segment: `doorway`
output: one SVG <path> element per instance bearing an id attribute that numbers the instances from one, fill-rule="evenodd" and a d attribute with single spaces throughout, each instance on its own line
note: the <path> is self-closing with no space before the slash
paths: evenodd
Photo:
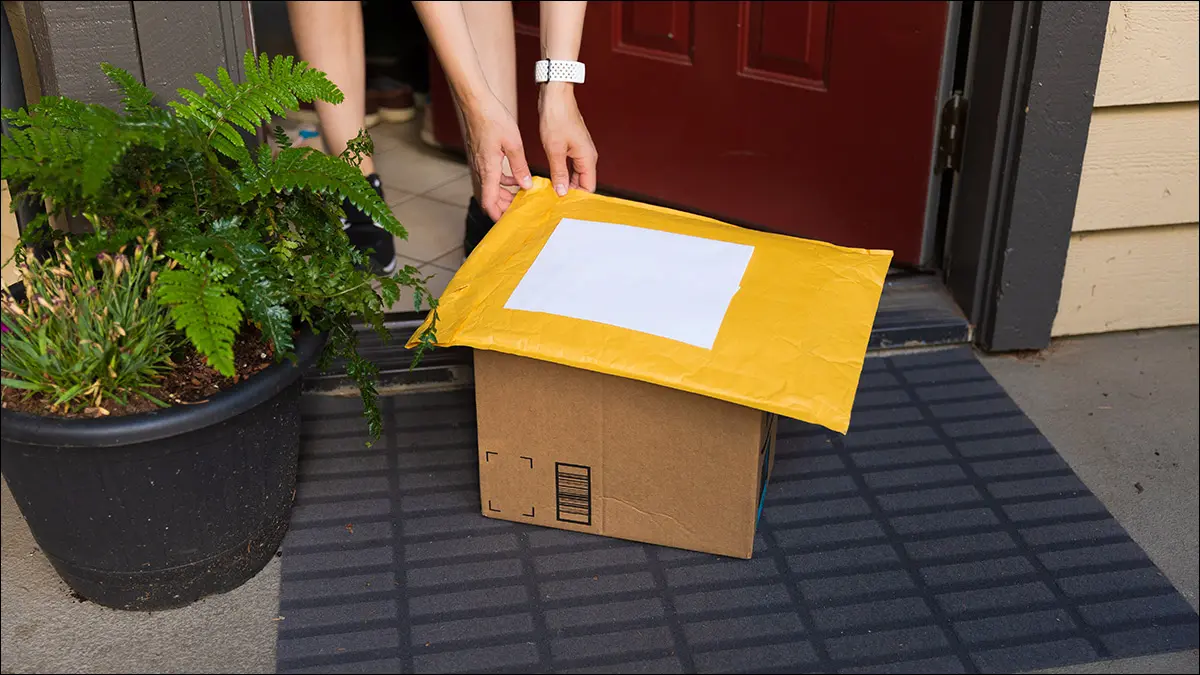
<path id="1" fill-rule="evenodd" d="M 928 218 L 933 148 L 943 84 L 942 72 L 950 7 L 949 2 L 626 2 L 594 3 L 589 7 L 580 59 L 588 64 L 588 81 L 576 93 L 601 156 L 602 189 L 752 227 L 852 246 L 892 249 L 899 264 L 920 265 Z M 463 148 L 447 84 L 435 61 L 431 65 L 431 98 L 435 139 L 449 149 Z M 540 55 L 537 2 L 515 2 L 519 74 L 529 74 Z M 537 139 L 536 86 L 531 77 L 519 77 L 519 119 L 525 138 Z M 546 170 L 545 156 L 536 142 L 527 144 L 527 156 L 535 170 Z"/>

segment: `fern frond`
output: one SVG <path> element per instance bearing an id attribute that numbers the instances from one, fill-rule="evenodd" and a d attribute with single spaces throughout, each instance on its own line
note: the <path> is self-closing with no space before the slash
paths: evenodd
<path id="1" fill-rule="evenodd" d="M 255 198 L 288 190 L 310 190 L 336 195 L 349 201 L 369 216 L 381 227 L 402 239 L 408 238 L 406 232 L 371 185 L 357 168 L 338 158 L 323 154 L 311 148 L 300 147 L 281 150 L 278 155 L 259 169 L 258 175 L 244 175 L 247 180 L 239 192 L 240 199 L 245 203 Z"/>
<path id="2" fill-rule="evenodd" d="M 342 160 L 356 167 L 360 165 L 364 157 L 370 156 L 374 154 L 374 146 L 373 141 L 368 133 L 364 128 L 360 130 L 356 137 L 347 143 L 346 147 L 340 155 Z"/>
<path id="3" fill-rule="evenodd" d="M 101 71 L 122 91 L 122 105 L 125 112 L 131 114 L 142 112 L 149 108 L 154 96 L 153 92 L 127 71 L 105 62 L 100 64 Z"/>
<path id="4" fill-rule="evenodd" d="M 374 363 L 363 358 L 358 352 L 358 342 L 356 329 L 347 320 L 338 320 L 330 328 L 330 349 L 332 353 L 342 357 L 346 360 L 345 369 L 347 375 L 353 379 L 358 386 L 361 393 L 365 417 L 367 421 L 369 436 L 376 440 L 382 432 L 382 418 L 378 406 L 378 391 L 376 385 L 378 374 L 378 368 Z"/>
<path id="5" fill-rule="evenodd" d="M 215 370 L 228 377 L 235 375 L 233 348 L 234 341 L 242 322 L 242 304 L 221 281 L 229 272 L 228 267 L 212 263 L 202 258 L 175 253 L 174 258 L 185 263 L 184 267 L 163 271 L 156 280 L 155 291 L 159 300 L 169 307 L 177 329 L 184 331 L 189 340 Z"/>
<path id="6" fill-rule="evenodd" d="M 3 178 L 26 184 L 33 192 L 51 194 L 61 197 L 94 197 L 109 179 L 127 152 L 137 144 L 162 149 L 173 120 L 163 111 L 148 109 L 136 117 L 123 117 L 103 106 L 83 103 L 62 97 L 46 97 L 27 111 L 5 112 L 5 119 L 10 121 L 12 134 L 3 140 Z"/>
<path id="7" fill-rule="evenodd" d="M 224 68 L 218 70 L 216 82 L 203 75 L 197 75 L 197 80 L 205 92 L 200 94 L 188 89 L 179 89 L 181 100 L 169 103 L 179 117 L 195 120 L 213 143 L 215 150 L 242 163 L 246 158 L 244 141 L 233 128 L 237 127 L 252 133 L 275 115 L 285 115 L 287 111 L 297 109 L 299 101 L 321 100 L 339 104 L 344 97 L 322 72 L 309 67 L 305 62 L 295 63 L 291 57 L 276 57 L 273 62 L 264 54 L 256 60 L 253 53 L 247 53 L 244 66 L 245 82 L 235 83 Z"/>
<path id="8" fill-rule="evenodd" d="M 277 144 L 280 149 L 292 148 L 292 140 L 282 126 L 274 126 L 274 136 Z"/>
<path id="9" fill-rule="evenodd" d="M 256 283 L 248 280 L 247 284 L 241 289 L 239 295 L 247 300 L 246 308 L 248 317 L 259 329 L 274 349 L 276 354 L 288 354 L 294 349 L 292 314 L 286 307 L 279 303 L 282 299 L 278 292 L 272 292 L 269 282 L 261 281 Z"/>

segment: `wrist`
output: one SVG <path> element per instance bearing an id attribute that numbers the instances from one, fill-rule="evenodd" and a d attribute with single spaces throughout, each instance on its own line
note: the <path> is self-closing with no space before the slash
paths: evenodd
<path id="1" fill-rule="evenodd" d="M 538 111 L 544 114 L 547 110 L 556 111 L 568 110 L 577 106 L 575 99 L 574 89 L 575 85 L 569 82 L 555 81 L 539 85 Z"/>
<path id="2" fill-rule="evenodd" d="M 479 92 L 475 90 L 466 90 L 460 91 L 452 88 L 453 96 L 458 107 L 467 122 L 473 120 L 484 114 L 489 99 L 495 97 L 489 92 Z"/>
<path id="3" fill-rule="evenodd" d="M 552 101 L 570 99 L 574 99 L 574 92 L 575 84 L 571 82 L 561 81 L 552 81 L 543 83 L 539 87 L 539 98 L 543 100 Z"/>
<path id="4" fill-rule="evenodd" d="M 452 95 L 461 112 L 469 117 L 480 113 L 495 96 L 487 86 L 481 72 L 478 77 L 462 76 L 458 78 L 448 78 Z"/>

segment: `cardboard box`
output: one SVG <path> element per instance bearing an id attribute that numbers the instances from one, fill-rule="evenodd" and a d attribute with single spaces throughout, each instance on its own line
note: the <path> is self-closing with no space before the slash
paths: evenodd
<path id="1" fill-rule="evenodd" d="M 850 248 L 740 228 L 699 216 L 574 190 L 560 199 L 545 179 L 537 178 L 532 189 L 521 190 L 506 213 L 453 277 L 438 303 L 435 344 L 475 348 L 482 512 L 485 516 L 748 558 L 773 452 L 775 414 L 845 432 L 891 253 Z M 408 344 L 435 321 L 432 312 Z"/>
<path id="2" fill-rule="evenodd" d="M 662 386 L 528 358 L 487 351 L 475 351 L 475 373 L 478 420 L 481 504 L 484 516 L 742 558 L 751 557 L 757 520 L 774 455 L 776 416 L 739 405 Z"/>

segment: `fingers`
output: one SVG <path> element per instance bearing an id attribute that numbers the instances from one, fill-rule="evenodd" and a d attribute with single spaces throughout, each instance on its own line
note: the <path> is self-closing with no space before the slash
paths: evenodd
<path id="1" fill-rule="evenodd" d="M 500 190 L 498 207 L 501 214 L 505 213 L 511 205 L 515 198 L 515 194 L 506 190 Z"/>
<path id="2" fill-rule="evenodd" d="M 504 212 L 500 207 L 500 194 L 508 192 L 500 187 L 502 173 L 501 168 L 501 161 L 499 155 L 491 155 L 479 158 L 480 201 L 483 208 L 493 221 L 498 221 Z"/>
<path id="3" fill-rule="evenodd" d="M 560 196 L 566 196 L 570 180 L 566 148 L 561 146 L 546 146 L 546 152 L 550 170 L 550 179 L 556 193 Z"/>
<path id="4" fill-rule="evenodd" d="M 518 140 L 518 142 L 507 144 L 504 150 L 504 155 L 507 157 L 512 176 L 515 180 L 517 185 L 524 189 L 531 189 L 533 184 L 530 170 L 524 154 L 523 147 Z"/>
<path id="5" fill-rule="evenodd" d="M 572 153 L 571 158 L 571 163 L 575 173 L 572 178 L 573 186 L 594 193 L 597 185 L 597 170 L 598 154 L 590 144 Z"/>

